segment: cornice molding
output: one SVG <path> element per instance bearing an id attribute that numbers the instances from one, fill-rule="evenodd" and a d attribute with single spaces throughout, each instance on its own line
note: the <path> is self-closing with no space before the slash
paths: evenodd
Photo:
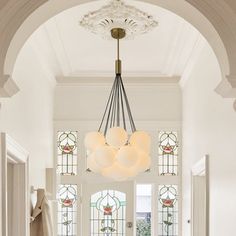
<path id="1" fill-rule="evenodd" d="M 207 43 L 205 39 L 201 37 L 199 37 L 195 44 L 195 45 L 189 58 L 186 65 L 183 73 L 180 80 L 180 84 L 181 88 L 183 88 L 190 76 L 192 72 L 192 70 L 198 58 L 199 58 L 202 51 L 204 47 Z"/>
<path id="2" fill-rule="evenodd" d="M 2 82 L 3 82 L 0 87 L 0 97 L 11 97 L 16 94 L 19 90 L 19 88 L 15 82 L 12 78 L 12 77 L 8 75 L 4 75 L 3 78 L 4 78 Z"/>
<path id="3" fill-rule="evenodd" d="M 16 94 L 19 90 L 19 89 L 14 80 L 11 76 L 12 76 L 12 71 L 6 72 L 4 68 L 7 56 L 7 53 L 13 38 L 17 31 L 22 25 L 26 18 L 40 6 L 48 0 L 9 0 L 0 10 L 0 50 L 0 97 L 10 97 Z"/>
<path id="4" fill-rule="evenodd" d="M 236 86 L 235 88 L 233 87 L 232 86 L 227 79 L 223 79 L 215 89 L 215 92 L 222 96 L 224 98 L 235 98 L 236 96 Z"/>
<path id="5" fill-rule="evenodd" d="M 56 77 L 57 82 L 59 86 L 84 85 L 110 85 L 114 80 L 114 76 L 112 77 L 72 77 L 58 76 L 60 77 Z M 178 85 L 180 78 L 180 77 L 175 76 L 177 77 L 124 77 L 124 81 L 126 85 L 146 85 L 150 86 L 154 85 L 167 84 Z"/>
<path id="6" fill-rule="evenodd" d="M 224 45 L 223 45 L 226 51 L 227 58 L 223 59 L 219 53 L 215 45 L 210 42 L 213 40 L 218 40 L 214 37 L 207 39 L 214 51 L 221 67 L 223 79 L 221 80 L 227 79 L 232 75 L 236 75 L 236 43 L 235 45 L 236 39 L 236 14 L 225 1 L 221 1 L 203 0 L 187 0 L 190 4 L 200 11 L 210 22 L 213 26 L 215 30 L 218 34 Z M 226 67 L 226 61 L 228 58 L 228 71 L 222 69 Z"/>

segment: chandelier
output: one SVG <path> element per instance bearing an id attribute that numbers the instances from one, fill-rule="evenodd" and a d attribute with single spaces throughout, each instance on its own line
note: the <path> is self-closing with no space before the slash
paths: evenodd
<path id="1" fill-rule="evenodd" d="M 84 142 L 88 153 L 87 162 L 88 167 L 91 171 L 112 179 L 116 181 L 123 181 L 133 177 L 142 172 L 144 172 L 150 168 L 151 161 L 150 154 L 151 139 L 148 133 L 136 130 L 135 124 L 121 75 L 121 63 L 119 49 L 120 43 L 119 45 L 120 39 L 127 37 L 127 31 L 129 36 L 133 35 L 138 32 L 143 33 L 145 28 L 148 32 L 148 28 L 144 26 L 149 21 L 149 26 L 152 25 L 149 29 L 155 24 L 151 24 L 151 17 L 131 6 L 125 7 L 124 3 L 118 0 L 113 0 L 111 5 L 103 8 L 93 13 L 87 14 L 81 22 L 81 26 L 85 26 L 93 32 L 98 33 L 108 30 L 112 38 L 117 40 L 117 59 L 115 63 L 115 71 L 116 75 L 112 87 L 98 131 L 90 132 L 86 134 Z M 124 18 L 131 20 L 133 15 L 127 15 L 127 12 L 133 12 L 138 11 L 139 15 L 134 17 L 139 17 L 140 23 L 142 16 L 145 20 L 143 24 L 137 23 L 136 30 L 133 24 L 126 24 Z M 105 20 L 108 24 L 98 23 L 101 27 L 96 30 L 92 26 L 98 25 L 94 21 L 99 19 L 100 23 L 100 17 L 105 15 L 104 11 L 108 11 L 109 13 Z M 117 23 L 115 19 L 117 15 L 119 15 Z M 113 9 L 117 5 L 120 7 Z M 122 6 L 123 14 L 120 10 Z M 122 28 L 121 29 L 121 25 L 126 27 Z M 110 29 L 111 26 L 115 27 Z"/>

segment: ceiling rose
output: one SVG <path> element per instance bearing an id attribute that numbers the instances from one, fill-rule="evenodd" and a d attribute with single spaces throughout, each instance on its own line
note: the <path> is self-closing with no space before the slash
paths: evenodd
<path id="1" fill-rule="evenodd" d="M 151 30 L 158 25 L 158 22 L 154 20 L 152 16 L 147 13 L 140 10 L 133 6 L 127 5 L 121 0 L 111 0 L 110 3 L 95 11 L 86 14 L 80 22 L 80 25 L 92 32 L 96 34 L 100 35 L 104 38 L 108 39 L 112 39 L 111 32 L 112 28 L 121 28 L 125 30 L 126 34 L 126 39 L 130 39 L 138 35 L 143 34 Z"/>

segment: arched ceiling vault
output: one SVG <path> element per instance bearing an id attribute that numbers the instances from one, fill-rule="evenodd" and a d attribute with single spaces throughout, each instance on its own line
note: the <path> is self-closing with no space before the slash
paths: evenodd
<path id="1" fill-rule="evenodd" d="M 218 60 L 222 75 L 222 81 L 215 90 L 224 97 L 236 97 L 236 26 L 236 1 L 222 0 L 217 1 L 209 0 L 156 0 L 141 0 L 144 2 L 150 3 L 167 9 L 182 17 L 201 32 L 213 49 Z M 0 92 L 0 96 L 5 97 L 11 97 L 18 91 L 18 87 L 11 76 L 18 53 L 30 35 L 43 23 L 55 15 L 64 10 L 83 3 L 89 2 L 92 0 L 52 0 L 48 1 L 44 0 L 11 0 L 0 3 Z"/>

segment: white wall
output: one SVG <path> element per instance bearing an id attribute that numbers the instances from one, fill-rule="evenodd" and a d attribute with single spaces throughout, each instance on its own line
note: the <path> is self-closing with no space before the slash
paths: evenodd
<path id="1" fill-rule="evenodd" d="M 54 117 L 54 121 L 55 133 L 59 130 L 78 130 L 79 164 L 79 168 L 86 171 L 86 152 L 83 141 L 87 132 L 97 130 L 100 124 L 105 108 L 106 104 L 114 78 L 112 78 L 110 84 L 98 83 L 70 85 L 70 83 L 56 86 L 55 94 Z M 124 77 L 124 82 L 129 100 L 133 116 L 137 129 L 147 131 L 150 135 L 153 143 L 151 153 L 153 159 L 153 163 L 157 163 L 158 130 L 174 130 L 179 131 L 181 127 L 181 120 L 182 110 L 181 105 L 182 101 L 181 90 L 178 84 L 153 84 L 145 85 L 144 83 L 138 84 L 126 84 Z M 157 171 L 157 165 L 153 165 L 151 173 L 155 174 Z M 94 176 L 97 178 L 92 178 L 92 181 L 96 181 L 101 180 Z M 127 123 L 127 128 L 130 128 L 128 120 Z M 85 174 L 86 182 L 88 179 L 86 173 Z M 150 178 L 154 177 L 149 174 Z M 104 126 L 103 124 L 102 131 Z"/>
<path id="2" fill-rule="evenodd" d="M 53 105 L 54 85 L 45 75 L 41 67 L 40 63 L 37 59 L 30 45 L 31 44 L 26 44 L 19 55 L 14 70 L 13 76 L 21 90 L 12 98 L 1 99 L 0 120 L 0 132 L 6 132 L 30 153 L 30 183 L 36 187 L 34 188 L 44 187 L 45 183 L 45 166 L 52 166 L 53 154 L 52 136 L 53 132 L 53 111 L 52 107 Z"/>
<path id="3" fill-rule="evenodd" d="M 181 121 L 182 112 L 181 105 L 182 102 L 181 91 L 178 84 L 165 84 L 159 83 L 149 85 L 141 82 L 136 84 L 132 83 L 126 84 L 125 77 L 123 80 L 126 88 L 134 120 L 147 121 L 145 120 L 160 121 Z M 59 85 L 56 87 L 55 96 L 54 116 L 55 120 L 96 120 L 100 121 L 102 117 L 114 78 L 111 78 L 110 84 L 103 84 L 98 82 L 95 84 L 85 84 L 69 85 L 71 84 L 63 85 Z"/>
<path id="4" fill-rule="evenodd" d="M 186 223 L 190 216 L 190 170 L 193 164 L 207 153 L 210 157 L 210 236 L 235 235 L 236 203 L 236 144 L 236 113 L 233 109 L 233 99 L 223 99 L 213 91 L 221 79 L 220 69 L 214 54 L 207 44 L 202 51 L 199 58 L 196 63 L 188 80 L 183 89 L 183 182 L 183 236 L 190 236 L 190 225 Z"/>

